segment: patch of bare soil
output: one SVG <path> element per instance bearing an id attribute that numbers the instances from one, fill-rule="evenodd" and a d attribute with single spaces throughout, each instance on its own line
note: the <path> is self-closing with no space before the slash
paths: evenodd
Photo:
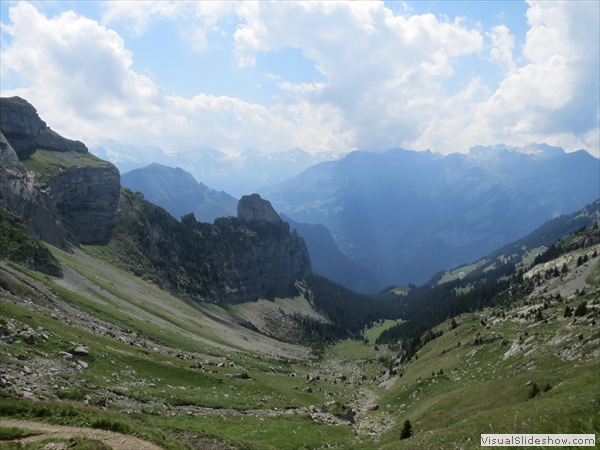
<path id="1" fill-rule="evenodd" d="M 24 444 L 50 438 L 65 439 L 70 439 L 76 437 L 83 437 L 96 440 L 101 442 L 115 450 L 161 450 L 161 448 L 154 444 L 129 435 L 125 435 L 105 430 L 54 425 L 33 422 L 12 420 L 0 420 L 0 427 L 13 427 L 34 430 L 38 430 L 44 432 L 42 435 L 32 436 L 17 440 Z M 211 449 L 214 447 L 196 447 L 200 449 Z"/>

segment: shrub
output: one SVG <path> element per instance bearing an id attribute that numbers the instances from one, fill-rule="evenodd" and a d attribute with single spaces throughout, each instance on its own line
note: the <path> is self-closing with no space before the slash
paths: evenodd
<path id="1" fill-rule="evenodd" d="M 584 316 L 587 312 L 587 308 L 585 302 L 583 302 L 579 304 L 574 313 L 575 316 L 578 317 Z"/>
<path id="2" fill-rule="evenodd" d="M 532 383 L 531 387 L 528 394 L 528 398 L 535 398 L 540 392 L 539 388 L 536 383 Z"/>
<path id="3" fill-rule="evenodd" d="M 400 439 L 406 439 L 411 437 L 412 435 L 412 426 L 409 420 L 407 418 L 404 423 L 402 430 L 401 429 Z"/>

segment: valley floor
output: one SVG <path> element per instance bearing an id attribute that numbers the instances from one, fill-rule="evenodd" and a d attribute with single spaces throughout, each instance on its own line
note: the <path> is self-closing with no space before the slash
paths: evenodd
<path id="1" fill-rule="evenodd" d="M 194 302 L 168 294 L 152 284 L 112 266 L 101 248 L 87 248 L 70 254 L 52 249 L 63 265 L 64 279 L 32 272 L 8 262 L 0 262 L 0 431 L 17 425 L 10 420 L 36 421 L 38 427 L 65 426 L 115 432 L 139 438 L 163 449 L 306 449 L 329 448 L 352 449 L 480 449 L 480 433 L 594 433 L 600 443 L 600 332 L 596 322 L 600 319 L 600 257 L 576 268 L 574 259 L 566 263 L 573 267 L 561 280 L 542 281 L 532 294 L 509 308 L 490 308 L 461 315 L 454 330 L 447 321 L 436 328 L 444 334 L 426 344 L 410 362 L 401 364 L 393 348 L 373 343 L 378 333 L 392 325 L 387 321 L 365 331 L 366 341 L 342 341 L 315 357 L 308 347 L 282 342 L 269 318 L 284 318 L 295 312 L 326 321 L 302 297 L 250 303 L 227 308 Z M 575 309 L 582 301 L 587 303 L 586 315 L 563 318 L 566 306 Z M 411 421 L 414 436 L 400 441 L 400 431 L 406 419 Z M 0 448 L 18 448 L 15 442 L 5 442 Z M 114 449 L 123 448 L 94 436 Z M 540 391 L 533 395 L 534 384 Z"/>

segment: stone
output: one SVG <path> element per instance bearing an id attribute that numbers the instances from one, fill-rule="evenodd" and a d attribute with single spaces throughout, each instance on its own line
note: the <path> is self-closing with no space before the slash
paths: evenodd
<path id="1" fill-rule="evenodd" d="M 339 415 L 340 418 L 348 421 L 353 424 L 354 422 L 355 424 L 355 418 L 356 412 L 351 409 L 353 408 L 349 408 L 347 409 L 341 413 Z"/>
<path id="2" fill-rule="evenodd" d="M 61 351 L 59 352 L 59 356 L 63 358 L 66 361 L 73 361 L 73 359 L 74 359 L 72 354 L 67 352 Z"/>
<path id="3" fill-rule="evenodd" d="M 77 363 L 81 368 L 86 369 L 88 368 L 88 363 L 84 361 L 80 360 L 78 360 Z"/>
<path id="4" fill-rule="evenodd" d="M 9 335 L 8 336 L 4 336 L 0 337 L 0 341 L 6 344 L 10 344 L 9 345 L 14 343 L 14 339 Z"/>
<path id="5" fill-rule="evenodd" d="M 328 406 L 326 404 L 322 404 L 320 410 L 321 413 L 328 413 Z"/>
<path id="6" fill-rule="evenodd" d="M 26 337 L 25 341 L 27 344 L 32 345 L 36 343 L 37 341 L 37 336 L 34 334 L 30 334 Z"/>
<path id="7" fill-rule="evenodd" d="M 89 355 L 89 348 L 86 346 L 78 346 L 69 352 L 72 354 L 76 356 L 85 356 Z"/>
<path id="8" fill-rule="evenodd" d="M 369 408 L 369 410 L 373 411 L 377 411 L 379 409 L 379 405 L 377 404 L 374 405 Z"/>

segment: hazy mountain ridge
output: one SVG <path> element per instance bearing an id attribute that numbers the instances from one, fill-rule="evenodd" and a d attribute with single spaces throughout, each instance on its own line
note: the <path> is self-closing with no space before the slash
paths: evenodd
<path id="1" fill-rule="evenodd" d="M 192 211 L 198 220 L 205 222 L 213 222 L 216 217 L 236 216 L 237 200 L 223 192 L 217 192 L 197 182 L 191 174 L 180 168 L 172 168 L 153 163 L 148 166 L 123 174 L 121 178 L 122 185 L 134 191 L 142 192 L 146 200 L 166 209 L 174 217 L 178 219 Z M 358 292 L 378 292 L 383 286 L 376 276 L 350 260 L 341 253 L 326 227 L 319 225 L 301 224 L 282 215 L 282 219 L 290 224 L 305 241 L 309 252 L 313 271 Z"/>
<path id="2" fill-rule="evenodd" d="M 566 154 L 562 150 L 542 145 L 533 145 L 526 148 L 514 150 L 504 146 L 474 148 L 472 153 L 443 155 L 397 149 L 379 153 L 355 151 L 339 161 L 323 163 L 308 169 L 293 179 L 261 192 L 279 211 L 300 222 L 324 224 L 332 233 L 342 253 L 380 276 L 386 284 L 422 283 L 434 274 L 433 267 L 452 267 L 484 255 L 530 232 L 545 221 L 562 213 L 569 213 L 597 199 L 599 182 L 598 160 L 584 151 Z"/>
<path id="3" fill-rule="evenodd" d="M 180 219 L 183 215 L 193 212 L 198 220 L 205 222 L 212 222 L 218 217 L 236 216 L 238 200 L 223 191 L 218 192 L 197 181 L 192 175 L 180 168 L 173 168 L 154 163 L 148 166 L 122 174 L 121 179 L 121 185 L 131 190 L 142 192 L 147 200 L 167 210 L 173 217 Z"/>
<path id="4" fill-rule="evenodd" d="M 282 214 L 281 218 L 298 231 L 298 234 L 304 238 L 311 259 L 312 269 L 315 274 L 321 275 L 355 292 L 362 293 L 374 293 L 379 291 L 383 286 L 375 275 L 352 261 L 341 253 L 330 233 L 324 225 L 318 224 L 312 225 L 295 221 Z"/>
<path id="5" fill-rule="evenodd" d="M 166 154 L 159 146 L 138 146 L 125 144 L 109 139 L 103 139 L 89 149 L 92 153 L 113 163 L 122 173 L 141 168 L 153 163 L 174 167 L 180 167 L 189 172 L 199 181 L 219 191 L 224 191 L 236 197 L 253 193 L 264 187 L 271 186 L 295 176 L 307 168 L 321 162 L 339 158 L 335 153 L 318 153 L 312 154 L 299 148 L 268 154 L 264 154 L 256 149 L 247 149 L 239 155 L 231 156 L 213 148 L 200 148 Z"/>

